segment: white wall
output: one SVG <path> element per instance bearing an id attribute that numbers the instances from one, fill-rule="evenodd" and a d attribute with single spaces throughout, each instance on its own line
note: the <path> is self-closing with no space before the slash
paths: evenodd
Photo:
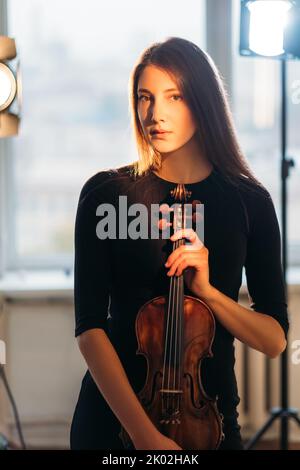
<path id="1" fill-rule="evenodd" d="M 26 442 L 30 447 L 47 446 L 56 448 L 69 446 L 69 430 L 70 422 L 77 398 L 82 377 L 86 369 L 85 362 L 79 351 L 74 334 L 73 304 L 69 300 L 63 301 L 57 302 L 26 301 L 10 304 L 5 304 L 2 320 L 4 331 L 0 336 L 6 340 L 7 354 L 6 374 L 19 410 Z M 2 404 L 6 413 L 5 422 L 2 415 L 2 428 L 7 433 L 17 439 L 14 429 L 14 421 L 7 398 L 2 395 Z"/>

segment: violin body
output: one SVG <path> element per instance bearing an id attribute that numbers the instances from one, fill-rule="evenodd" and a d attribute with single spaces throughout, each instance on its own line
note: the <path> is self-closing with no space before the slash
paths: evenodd
<path id="1" fill-rule="evenodd" d="M 165 325 L 167 302 L 166 296 L 156 297 L 142 306 L 138 313 L 136 320 L 136 332 L 139 346 L 136 354 L 144 354 L 148 364 L 148 371 L 145 385 L 138 395 L 140 401 L 151 420 L 160 432 L 177 442 L 182 449 L 200 450 L 217 449 L 222 439 L 222 419 L 218 412 L 215 401 L 207 396 L 202 385 L 200 372 L 202 358 L 212 356 L 211 348 L 215 332 L 215 322 L 213 314 L 207 305 L 199 299 L 185 294 L 184 299 L 184 356 L 181 386 L 181 390 L 168 392 L 163 385 L 163 369 Z M 125 447 L 130 447 L 132 444 L 129 436 L 122 426 L 120 436 Z M 169 381 L 174 384 L 175 368 L 172 368 Z M 168 403 L 169 407 L 163 406 L 163 400 Z M 151 353 L 155 351 L 155 356 Z"/>

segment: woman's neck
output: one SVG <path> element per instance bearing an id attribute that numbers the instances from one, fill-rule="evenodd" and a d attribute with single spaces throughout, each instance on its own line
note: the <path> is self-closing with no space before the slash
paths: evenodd
<path id="1" fill-rule="evenodd" d="M 213 169 L 212 163 L 205 158 L 199 153 L 179 154 L 177 152 L 172 155 L 171 154 L 165 155 L 167 154 L 162 155 L 161 168 L 158 170 L 154 171 L 155 174 L 164 179 L 171 181 L 175 181 L 179 183 L 186 184 L 198 182 L 208 177 Z"/>
<path id="2" fill-rule="evenodd" d="M 198 164 L 194 167 L 186 166 L 177 168 L 173 165 L 164 165 L 157 171 L 153 171 L 156 175 L 166 180 L 173 181 L 184 184 L 189 184 L 198 182 L 208 177 L 213 169 L 213 165 L 209 162 L 205 163 L 198 160 Z"/>
<path id="3" fill-rule="evenodd" d="M 154 171 L 154 173 L 164 179 L 184 184 L 194 183 L 207 178 L 213 169 L 213 165 L 201 152 L 199 142 L 195 134 L 184 146 L 173 152 L 163 153 L 161 155 L 161 169 Z"/>

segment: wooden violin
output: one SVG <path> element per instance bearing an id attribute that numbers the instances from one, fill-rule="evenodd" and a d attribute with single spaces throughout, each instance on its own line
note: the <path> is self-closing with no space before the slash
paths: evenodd
<path id="1" fill-rule="evenodd" d="M 212 311 L 201 299 L 188 295 L 184 295 L 184 281 L 183 274 L 179 276 L 171 276 L 168 295 L 156 297 L 144 304 L 139 310 L 136 318 L 135 327 L 138 344 L 137 354 L 141 354 L 145 356 L 148 368 L 146 381 L 142 389 L 138 394 L 138 398 L 149 417 L 159 431 L 176 442 L 183 449 L 200 450 L 217 449 L 224 437 L 222 430 L 223 425 L 222 418 L 218 411 L 216 401 L 207 395 L 202 384 L 200 372 L 202 359 L 213 356 L 211 349 L 215 334 L 215 320 Z M 192 192 L 187 192 L 184 184 L 178 184 L 171 193 L 176 203 L 174 211 L 173 224 L 174 232 L 186 226 L 184 216 L 184 204 Z M 121 425 L 120 437 L 125 448 L 134 448 L 131 440 L 125 429 Z M 173 251 L 186 242 L 183 238 L 173 242 Z"/>

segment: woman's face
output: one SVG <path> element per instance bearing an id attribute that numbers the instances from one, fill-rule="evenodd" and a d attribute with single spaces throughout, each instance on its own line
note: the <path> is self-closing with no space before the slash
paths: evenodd
<path id="1" fill-rule="evenodd" d="M 184 98 L 180 92 L 176 84 L 166 71 L 164 71 L 152 65 L 145 67 L 140 77 L 137 88 L 138 100 L 137 108 L 138 114 L 145 136 L 150 143 L 158 152 L 162 153 L 175 151 L 187 143 L 193 136 L 197 128 L 191 112 Z M 167 131 L 169 133 L 161 134 L 151 134 L 151 131 L 156 128 Z"/>

